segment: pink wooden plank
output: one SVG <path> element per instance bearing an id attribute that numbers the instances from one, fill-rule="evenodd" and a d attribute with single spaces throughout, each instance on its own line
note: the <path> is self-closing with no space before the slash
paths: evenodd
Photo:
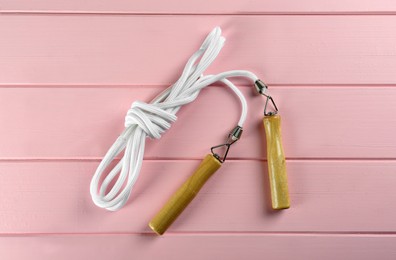
<path id="1" fill-rule="evenodd" d="M 221 25 L 228 40 L 224 51 L 207 73 L 212 73 L 230 69 L 248 69 L 254 71 L 270 84 L 396 84 L 395 34 L 396 16 L 302 16 L 294 15 L 272 16 L 234 16 L 230 15 L 210 16 L 149 16 L 109 15 L 105 16 L 89 15 L 9 15 L 0 16 L 0 84 L 111 84 L 157 85 L 173 83 L 176 79 L 189 56 L 196 50 L 206 34 L 216 25 Z"/>
<path id="2" fill-rule="evenodd" d="M 393 187 L 396 180 L 395 161 L 288 161 L 288 168 L 292 206 L 288 211 L 276 212 L 269 209 L 268 185 L 265 162 L 239 160 L 227 162 L 206 185 L 182 216 L 174 223 L 168 232 L 209 232 L 213 231 L 238 232 L 250 231 L 255 232 L 396 232 L 396 212 L 392 206 L 396 198 Z M 152 233 L 146 225 L 167 199 L 193 171 L 200 161 L 145 161 L 139 180 L 128 204 L 120 211 L 114 213 L 100 209 L 93 205 L 89 193 L 89 182 L 98 163 L 82 161 L 68 162 L 1 162 L 0 167 L 0 233 L 6 234 L 13 233 L 106 233 L 111 232 Z"/>
<path id="3" fill-rule="evenodd" d="M 311 0 L 293 1 L 289 1 L 283 0 L 279 1 L 273 0 L 262 1 L 258 0 L 248 1 L 229 1 L 223 0 L 211 1 L 210 4 L 204 4 L 200 1 L 195 0 L 187 2 L 179 0 L 159 1 L 152 0 L 138 1 L 126 1 L 117 0 L 109 1 L 96 1 L 92 0 L 84 1 L 59 1 L 37 0 L 32 1 L 12 0 L 1 0 L 0 3 L 2 7 L 1 12 L 67 12 L 78 13 L 82 12 L 95 13 L 173 13 L 177 14 L 194 13 L 205 14 L 220 13 L 243 14 L 280 13 L 343 13 L 347 12 L 360 13 L 376 12 L 386 13 L 391 12 L 396 10 L 395 2 L 390 0 L 370 1 L 347 0 L 341 1 L 315 1 Z"/>
<path id="4" fill-rule="evenodd" d="M 0 237 L 0 258 L 5 259 L 34 259 L 47 260 L 92 259 L 100 260 L 115 259 L 119 260 L 142 259 L 189 259 L 194 260 L 209 259 L 227 259 L 231 260 L 248 259 L 271 259 L 276 260 L 297 259 L 316 259 L 331 260 L 335 259 L 346 260 L 354 259 L 367 260 L 377 259 L 392 260 L 396 258 L 396 250 L 394 246 L 396 239 L 394 235 L 385 236 L 369 235 L 331 235 L 327 236 L 317 235 L 288 235 L 244 234 L 230 235 L 226 234 L 216 235 L 183 235 L 169 236 L 160 238 L 152 236 L 140 235 L 73 236 L 7 237 Z"/>
<path id="5" fill-rule="evenodd" d="M 125 114 L 131 103 L 136 100 L 148 101 L 163 89 L 163 87 L 117 88 L 0 88 L 0 142 L 3 146 L 0 150 L 0 158 L 101 158 L 123 129 Z M 287 158 L 396 158 L 394 135 L 396 121 L 392 119 L 395 112 L 396 103 L 394 99 L 396 88 L 378 87 L 335 87 L 277 87 L 271 89 L 283 117 L 283 138 Z M 237 122 L 240 107 L 239 102 L 227 89 L 220 87 L 210 87 L 202 91 L 196 102 L 182 108 L 178 115 L 179 119 L 161 140 L 147 140 L 146 158 L 193 158 L 198 159 L 208 152 L 210 147 L 223 142 L 229 132 Z M 265 139 L 262 124 L 264 99 L 254 94 L 253 89 L 245 87 L 241 89 L 248 99 L 250 111 L 242 139 L 232 147 L 229 158 L 265 158 Z"/>

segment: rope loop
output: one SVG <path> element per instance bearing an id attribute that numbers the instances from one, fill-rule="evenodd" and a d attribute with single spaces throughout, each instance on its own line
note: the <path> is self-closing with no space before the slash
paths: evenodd
<path id="1" fill-rule="evenodd" d="M 221 34 L 221 29 L 217 26 L 206 38 L 201 46 L 189 59 L 179 79 L 172 85 L 166 89 L 149 103 L 136 101 L 132 104 L 125 117 L 125 130 L 109 149 L 99 165 L 91 181 L 90 192 L 93 202 L 99 207 L 114 211 L 121 209 L 126 203 L 131 193 L 133 187 L 139 175 L 143 160 L 146 136 L 158 140 L 163 133 L 171 127 L 171 123 L 177 120 L 176 114 L 183 105 L 193 102 L 197 97 L 202 89 L 217 82 L 221 82 L 231 89 L 241 102 L 241 115 L 238 124 L 241 128 L 246 119 L 247 113 L 247 103 L 243 95 L 239 90 L 228 78 L 233 77 L 245 77 L 255 82 L 259 79 L 252 72 L 241 70 L 226 71 L 215 75 L 204 75 L 204 72 L 215 59 L 224 45 L 225 39 Z M 107 170 L 115 159 L 122 155 L 121 160 L 111 169 Z"/>

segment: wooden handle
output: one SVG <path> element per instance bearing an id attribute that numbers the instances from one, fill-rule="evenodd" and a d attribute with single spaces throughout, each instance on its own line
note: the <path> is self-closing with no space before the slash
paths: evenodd
<path id="1" fill-rule="evenodd" d="M 210 177 L 221 167 L 221 163 L 212 155 L 208 153 L 199 166 L 196 170 L 173 195 L 163 207 L 151 221 L 149 224 L 150 228 L 159 235 L 162 235 L 168 228 L 177 218 L 193 199 L 203 186 Z"/>
<path id="2" fill-rule="evenodd" d="M 282 145 L 281 134 L 281 119 L 279 115 L 275 115 L 271 116 L 265 116 L 263 121 L 266 135 L 267 149 L 268 171 L 270 184 L 272 203 L 272 209 L 286 209 L 290 207 L 287 178 L 285 157 Z"/>

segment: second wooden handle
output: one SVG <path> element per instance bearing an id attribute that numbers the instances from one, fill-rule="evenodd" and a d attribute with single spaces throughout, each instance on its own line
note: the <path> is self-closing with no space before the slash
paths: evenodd
<path id="1" fill-rule="evenodd" d="M 221 163 L 212 155 L 208 154 L 204 159 L 196 170 L 173 195 L 163 207 L 151 221 L 149 224 L 150 228 L 159 235 L 162 235 L 168 228 L 177 218 L 194 198 L 209 178 L 221 167 Z"/>
<path id="2" fill-rule="evenodd" d="M 281 132 L 281 119 L 279 115 L 273 115 L 271 116 L 265 116 L 263 121 L 266 135 L 267 149 L 268 171 L 270 184 L 272 204 L 272 209 L 286 209 L 290 207 L 290 202 L 289 197 L 287 177 L 285 157 L 282 145 Z"/>

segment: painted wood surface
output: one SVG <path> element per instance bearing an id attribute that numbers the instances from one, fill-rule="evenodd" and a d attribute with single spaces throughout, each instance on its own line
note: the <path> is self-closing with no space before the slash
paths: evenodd
<path id="1" fill-rule="evenodd" d="M 0 129 L 0 139 L 3 149 L 0 149 L 0 159 L 51 159 L 63 158 L 100 159 L 123 129 L 125 114 L 134 100 L 148 101 L 165 87 L 70 87 L 64 86 L 57 88 L 0 88 L 0 122 L 4 122 Z M 396 126 L 394 115 L 396 89 L 392 87 L 283 87 L 277 86 L 270 89 L 281 111 L 283 140 L 286 158 L 383 158 L 392 159 L 396 158 L 396 145 L 393 140 Z M 212 86 L 203 90 L 197 100 L 181 109 L 178 115 L 178 119 L 160 140 L 148 140 L 145 159 L 176 159 L 180 158 L 199 159 L 210 151 L 210 147 L 223 142 L 231 130 L 238 122 L 240 110 L 239 101 L 225 88 Z M 253 87 L 241 88 L 247 99 L 250 108 L 243 136 L 230 150 L 230 159 L 263 159 L 267 156 L 264 129 L 262 124 L 264 100 L 261 96 L 254 93 Z"/>
<path id="2" fill-rule="evenodd" d="M 152 259 L 156 258 L 175 259 L 395 259 L 396 212 L 394 207 L 396 182 L 395 101 L 396 2 L 388 0 L 372 1 L 234 1 L 217 0 L 212 2 L 171 0 L 167 2 L 141 1 L 22 1 L 0 0 L 0 259 Z M 105 151 L 122 130 L 125 113 L 134 100 L 148 101 L 177 78 L 186 61 L 211 28 L 221 26 L 227 39 L 225 48 L 208 72 L 213 73 L 231 69 L 250 69 L 268 83 L 280 109 L 292 208 L 276 213 L 270 210 L 269 189 L 262 115 L 263 99 L 254 95 L 247 81 L 237 81 L 249 103 L 250 111 L 243 138 L 232 149 L 229 160 L 211 179 L 165 237 L 156 238 L 146 225 L 167 199 L 194 170 L 210 147 L 223 141 L 238 119 L 239 104 L 232 95 L 217 85 L 203 91 L 198 100 L 180 111 L 178 120 L 159 142 L 149 140 L 142 172 L 130 201 L 123 210 L 113 213 L 96 208 L 91 201 L 88 188 L 91 177 Z"/>
<path id="3" fill-rule="evenodd" d="M 213 235 L 209 234 L 203 234 L 195 235 L 188 234 L 184 235 L 174 235 L 159 238 L 149 235 L 110 235 L 87 236 L 82 235 L 68 236 L 48 236 L 4 237 L 0 238 L 0 258 L 5 259 L 33 259 L 48 260 L 57 259 L 61 260 L 80 259 L 82 255 L 88 259 L 105 260 L 111 259 L 128 260 L 137 258 L 142 259 L 185 259 L 186 255 L 191 260 L 207 259 L 212 260 L 221 259 L 238 260 L 243 258 L 255 260 L 264 259 L 282 260 L 293 259 L 316 259 L 331 260 L 335 259 L 346 260 L 354 259 L 365 260 L 371 260 L 381 256 L 381 260 L 393 260 L 396 256 L 396 250 L 394 246 L 396 239 L 394 235 L 385 236 L 369 235 L 306 235 L 302 236 L 296 235 L 236 234 L 232 235 L 226 234 Z"/>
<path id="4" fill-rule="evenodd" d="M 259 161 L 231 160 L 224 164 L 212 177 L 185 211 L 166 233 L 181 232 L 277 232 L 335 232 L 344 233 L 353 232 L 370 233 L 377 232 L 381 233 L 396 232 L 396 213 L 392 205 L 396 198 L 396 194 L 392 190 L 396 182 L 395 161 L 287 161 L 291 203 L 292 207 L 286 211 L 275 212 L 271 209 L 267 168 L 266 162 Z M 88 186 L 98 162 L 72 161 L 0 162 L 1 213 L 0 234 L 52 233 L 152 233 L 147 224 L 174 192 L 194 171 L 200 162 L 199 160 L 167 161 L 144 161 L 141 174 L 128 204 L 120 211 L 114 213 L 96 207 L 91 201 Z"/>
<path id="5" fill-rule="evenodd" d="M 20 12 L 61 13 L 116 13 L 145 14 L 147 13 L 158 14 L 222 14 L 226 13 L 233 14 L 265 14 L 301 13 L 305 14 L 320 13 L 382 13 L 386 14 L 396 10 L 396 4 L 393 0 L 363 1 L 356 0 L 328 1 L 322 0 L 318 1 L 308 0 L 294 1 L 278 0 L 280 1 L 272 0 L 263 1 L 257 0 L 246 1 L 240 0 L 231 1 L 223 0 L 217 0 L 206 3 L 201 1 L 193 0 L 188 2 L 180 0 L 159 1 L 153 0 L 125 1 L 117 0 L 97 1 L 93 0 L 79 1 L 74 1 L 60 0 L 56 1 L 42 0 L 27 1 L 19 0 L 0 0 L 1 12 L 5 13 L 10 12 L 22 13 Z"/>
<path id="6" fill-rule="evenodd" d="M 109 85 L 160 85 L 174 83 L 190 55 L 197 49 L 205 36 L 215 26 L 221 26 L 227 39 L 227 43 L 220 56 L 206 73 L 214 73 L 232 69 L 245 69 L 252 70 L 270 85 L 333 84 L 396 84 L 395 66 L 396 17 L 392 15 L 382 16 L 330 16 L 326 15 L 310 16 L 297 15 L 249 16 L 222 15 L 218 16 L 167 16 L 145 15 L 140 16 L 124 15 L 28 15 L 6 14 L 1 16 L 0 31 L 1 39 L 0 46 L 0 84 L 47 85 L 70 84 Z"/>

